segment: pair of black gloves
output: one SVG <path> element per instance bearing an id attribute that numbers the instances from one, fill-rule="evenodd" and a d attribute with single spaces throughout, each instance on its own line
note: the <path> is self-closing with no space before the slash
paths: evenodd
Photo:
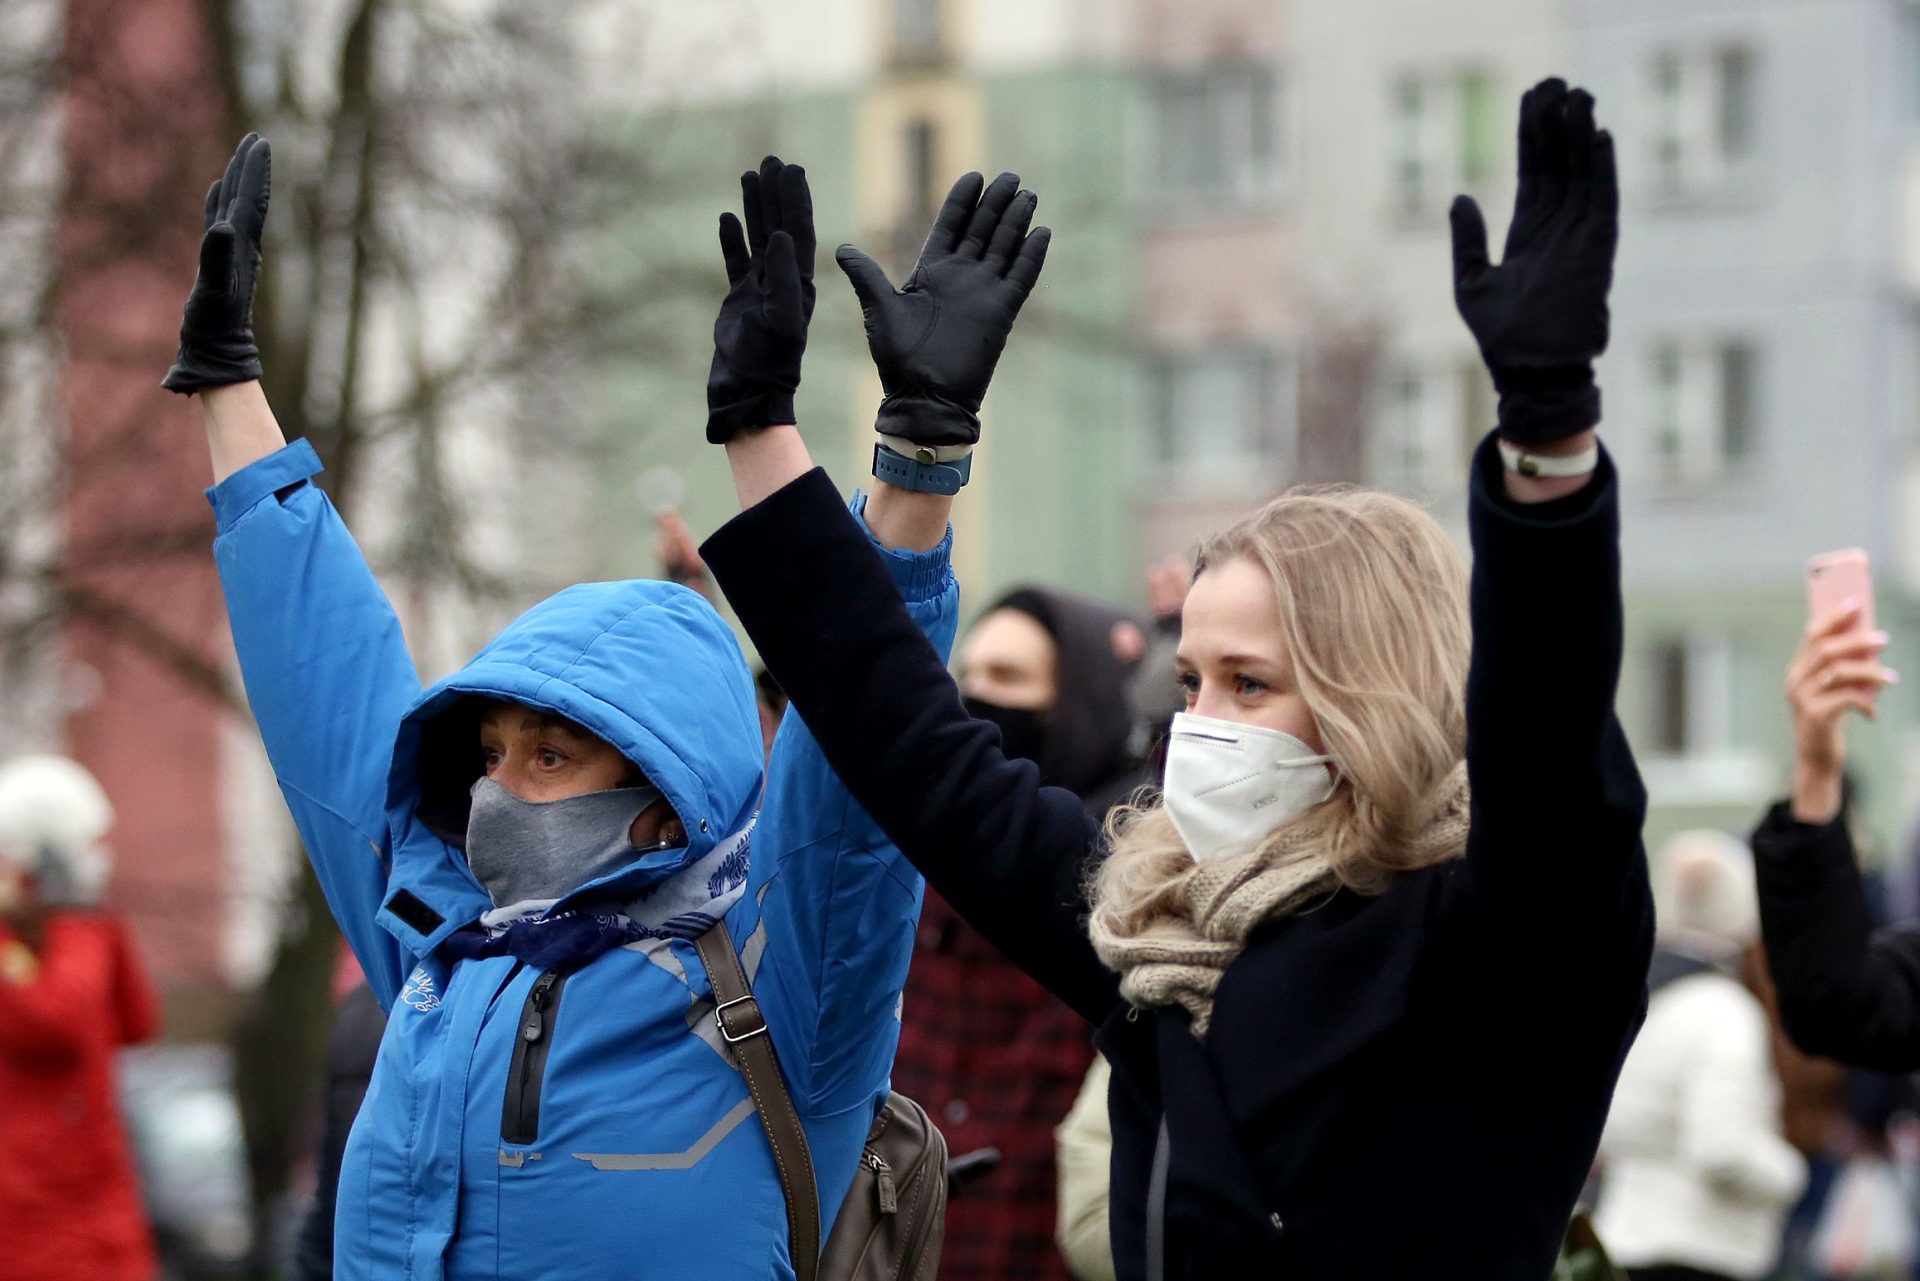
<path id="1" fill-rule="evenodd" d="M 1516 445 L 1536 447 L 1582 433 L 1600 421 L 1600 399 L 1592 364 L 1608 344 L 1608 290 L 1618 230 L 1618 190 L 1612 139 L 1595 125 L 1591 95 L 1551 78 L 1526 93 L 1519 112 L 1519 191 L 1501 263 L 1490 263 L 1484 220 L 1471 198 L 1457 198 L 1451 212 L 1456 302 L 1496 383 L 1501 434 Z M 981 404 L 1014 320 L 1039 279 L 1050 239 L 1048 228 L 1029 228 L 1038 199 L 1008 172 L 987 183 L 971 172 L 955 184 L 938 213 L 913 274 L 897 289 L 871 257 L 847 244 L 835 256 L 856 292 L 885 395 L 875 425 L 880 433 L 932 447 L 976 444 Z M 715 326 L 715 351 L 708 384 L 708 439 L 721 444 L 743 431 L 796 421 L 794 402 L 815 297 L 813 212 L 804 170 L 771 157 L 742 178 L 745 221 L 722 214 L 719 233 L 729 286 Z M 252 328 L 252 305 L 270 189 L 268 142 L 249 133 L 207 196 L 199 273 L 185 309 L 179 357 L 162 385 L 182 394 L 261 377 Z"/>
<path id="2" fill-rule="evenodd" d="M 855 289 L 885 396 L 875 426 L 880 433 L 933 447 L 975 444 L 980 434 L 979 409 L 1015 318 L 1039 279 L 1051 237 L 1047 227 L 1029 229 L 1038 199 L 1008 172 L 987 183 L 975 172 L 954 183 L 935 219 L 915 269 L 900 289 L 874 260 L 853 245 L 841 245 L 835 258 Z M 723 444 L 742 431 L 796 422 L 794 402 L 815 295 L 812 204 L 803 169 L 769 155 L 758 170 L 741 176 L 746 226 L 730 212 L 720 217 L 720 241 L 730 286 L 715 325 L 715 351 L 708 384 L 708 440 Z"/>

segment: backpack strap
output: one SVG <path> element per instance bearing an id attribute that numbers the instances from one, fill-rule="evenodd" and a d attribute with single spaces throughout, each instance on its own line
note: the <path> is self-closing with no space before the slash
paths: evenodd
<path id="1" fill-rule="evenodd" d="M 820 1252 L 820 1220 L 818 1190 L 803 1125 L 784 1082 L 771 1036 L 723 921 L 693 940 L 715 995 L 714 1017 L 721 1037 L 731 1050 L 734 1063 L 745 1079 L 770 1144 L 785 1199 L 790 1235 L 790 1252 L 798 1281 L 816 1281 Z"/>

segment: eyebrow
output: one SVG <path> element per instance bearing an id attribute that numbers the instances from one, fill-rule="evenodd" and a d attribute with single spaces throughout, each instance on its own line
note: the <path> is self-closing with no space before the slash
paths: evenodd
<path id="1" fill-rule="evenodd" d="M 1275 668 L 1286 666 L 1283 662 L 1275 657 L 1236 653 L 1230 653 L 1210 657 L 1215 664 L 1226 666 L 1243 666 L 1254 665 Z M 1188 654 L 1176 652 L 1175 659 L 1176 664 L 1196 665 L 1199 660 Z"/>
<path id="2" fill-rule="evenodd" d="M 556 732 L 564 736 L 576 739 L 589 737 L 588 733 L 570 720 L 553 714 L 528 712 L 519 720 L 518 729 L 524 732 Z M 503 711 L 494 711 L 481 719 L 481 729 L 498 728 L 500 720 L 506 715 Z"/>

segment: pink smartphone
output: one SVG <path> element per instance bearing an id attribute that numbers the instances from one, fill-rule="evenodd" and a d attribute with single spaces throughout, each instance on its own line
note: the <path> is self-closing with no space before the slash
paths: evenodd
<path id="1" fill-rule="evenodd" d="M 1844 602 L 1851 599 L 1860 602 L 1863 611 L 1853 630 L 1876 630 L 1872 586 L 1867 553 L 1863 549 L 1851 548 L 1816 556 L 1808 562 L 1807 573 L 1811 617 L 1818 619 L 1836 614 Z"/>

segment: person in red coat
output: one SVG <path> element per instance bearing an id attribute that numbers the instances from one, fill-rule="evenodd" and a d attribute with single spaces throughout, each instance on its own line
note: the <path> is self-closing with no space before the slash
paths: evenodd
<path id="1" fill-rule="evenodd" d="M 992 1147 L 1001 1160 L 951 1199 L 939 1281 L 1069 1281 L 1070 1274 L 1055 1244 L 1057 1182 L 1054 1131 L 1073 1104 L 1093 1056 L 1085 1022 L 1006 959 L 929 887 L 903 999 L 902 1029 L 893 1074 L 894 1087 L 922 1103 L 941 1128 L 955 1157 Z M 1045 782 L 1075 791 L 1096 819 L 1141 784 L 1128 680 L 1147 643 L 1139 625 L 1125 615 L 1072 594 L 1025 587 L 1010 592 L 979 617 L 960 650 L 961 686 L 968 712 L 999 727 L 1007 754 L 1035 761 Z"/>
<path id="2" fill-rule="evenodd" d="M 111 810 L 92 776 L 75 763 L 58 757 L 25 757 L 0 765 L 0 1239 L 6 1243 L 8 1281 L 148 1281 L 157 1271 L 155 1252 L 116 1090 L 115 1057 L 119 1048 L 154 1037 L 159 1023 L 154 992 L 123 924 L 97 907 L 107 863 L 99 843 L 113 819 Z"/>

